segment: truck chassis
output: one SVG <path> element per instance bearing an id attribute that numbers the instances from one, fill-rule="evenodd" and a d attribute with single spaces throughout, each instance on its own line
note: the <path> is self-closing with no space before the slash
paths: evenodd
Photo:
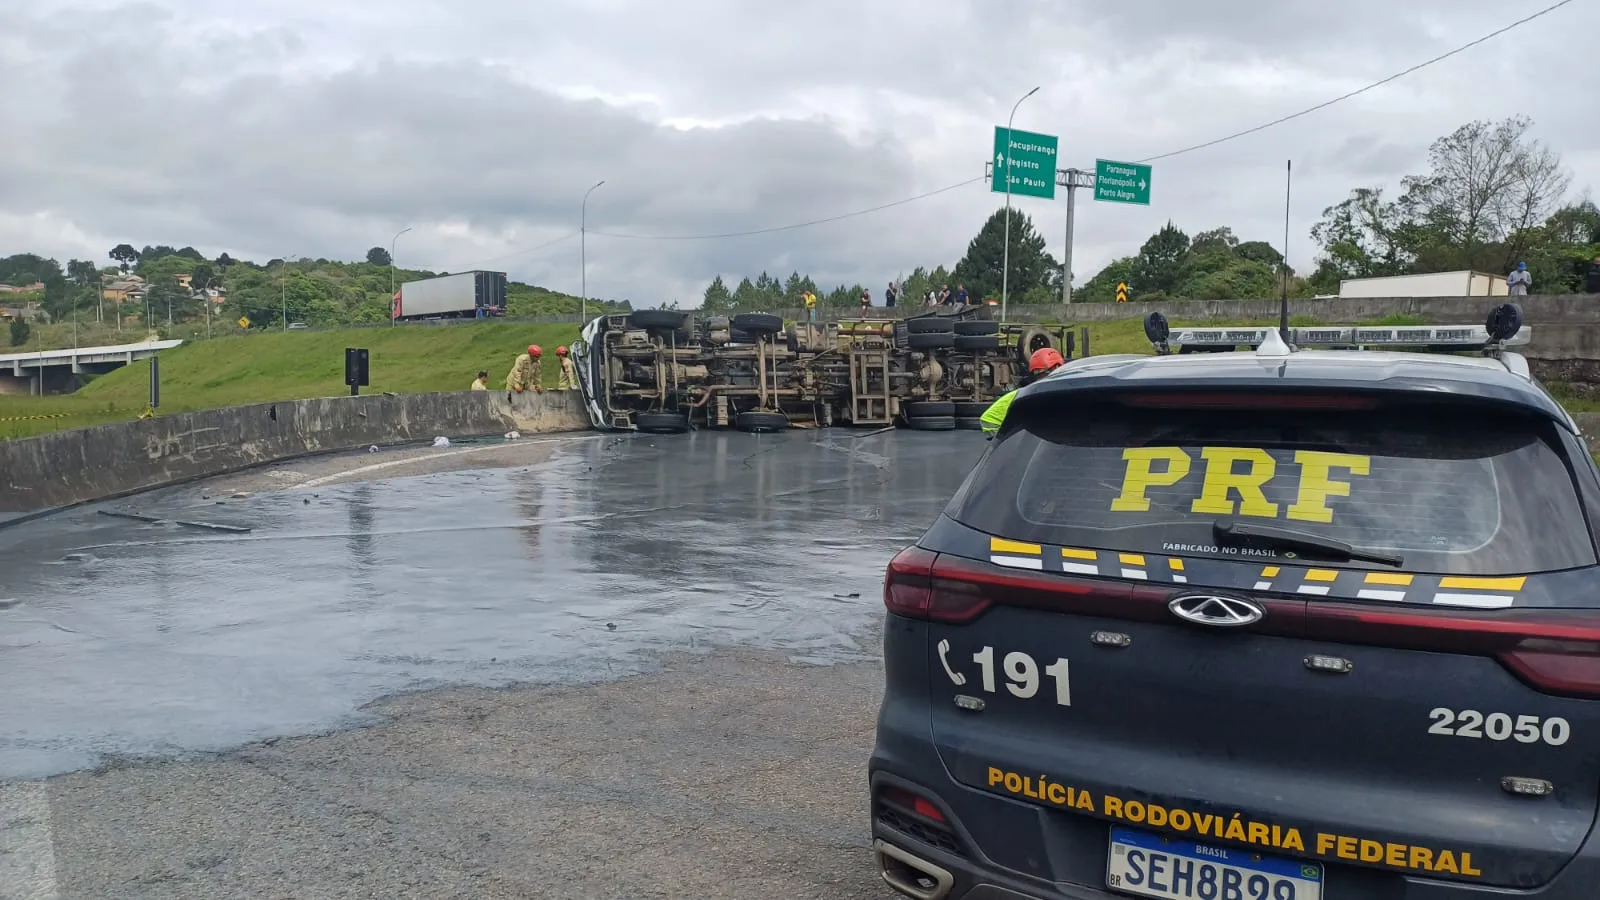
<path id="1" fill-rule="evenodd" d="M 999 323 L 985 306 L 953 312 L 935 311 L 898 320 L 848 319 L 835 322 L 787 324 L 766 312 L 711 317 L 665 309 L 601 316 L 587 323 L 571 349 L 578 367 L 580 387 L 593 425 L 601 429 L 675 434 L 698 426 L 762 432 L 801 427 L 902 425 L 921 430 L 979 429 L 979 418 L 991 402 L 1020 383 L 1029 353 L 1047 346 L 1071 355 L 1071 335 L 1064 329 Z"/>

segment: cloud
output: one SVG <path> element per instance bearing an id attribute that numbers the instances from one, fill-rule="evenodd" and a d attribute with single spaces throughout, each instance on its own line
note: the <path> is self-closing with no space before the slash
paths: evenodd
<path id="1" fill-rule="evenodd" d="M 85 7 L 39 0 L 0 11 L 0 112 L 9 134 L 0 145 L 0 251 L 100 257 L 114 243 L 167 243 L 261 259 L 289 255 L 356 259 L 410 225 L 395 251 L 402 264 L 452 271 L 482 265 L 557 289 L 577 291 L 583 244 L 591 293 L 643 302 L 694 302 L 711 276 L 806 271 L 825 284 L 860 281 L 874 287 L 916 265 L 952 264 L 1000 198 L 978 183 L 882 212 L 802 229 L 718 241 L 639 239 L 750 230 L 831 217 L 974 179 L 1012 103 L 1036 83 L 1043 89 L 1018 110 L 1017 127 L 1060 135 L 1064 160 L 1090 168 L 1095 158 L 1138 159 L 1190 146 L 1328 99 L 1470 39 L 1536 8 L 1477 0 L 1392 2 L 1165 4 L 1144 0 L 1062 3 L 1051 0 L 771 4 L 701 0 L 654 8 L 615 0 L 552 0 L 532 6 L 495 0 L 396 0 L 378 7 L 289 0 L 252 7 L 193 0 Z M 1309 225 L 1353 186 L 1394 182 L 1423 165 L 1429 141 L 1468 120 L 1526 113 L 1576 170 L 1578 188 L 1596 181 L 1600 125 L 1560 84 L 1578 85 L 1600 13 L 1574 6 L 1444 64 L 1309 117 L 1233 142 L 1156 162 L 1151 208 L 1097 204 L 1080 195 L 1074 267 L 1081 281 L 1171 219 L 1191 232 L 1228 223 L 1245 239 L 1282 240 L 1283 160 L 1296 159 L 1290 259 L 1310 263 Z M 1018 200 L 1060 255 L 1065 203 Z M 577 240 L 583 192 L 604 179 L 587 204 L 589 236 Z"/>

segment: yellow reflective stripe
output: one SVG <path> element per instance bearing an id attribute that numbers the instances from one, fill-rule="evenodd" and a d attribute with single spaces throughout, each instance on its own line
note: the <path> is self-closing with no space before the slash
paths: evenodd
<path id="1" fill-rule="evenodd" d="M 1278 576 L 1280 572 L 1280 568 L 1276 566 L 1268 566 L 1263 568 L 1261 575 L 1264 578 L 1273 578 Z"/>
<path id="2" fill-rule="evenodd" d="M 1310 569 L 1306 571 L 1305 580 L 1317 582 L 1331 582 L 1336 580 L 1338 574 L 1337 570 Z"/>
<path id="3" fill-rule="evenodd" d="M 990 537 L 990 553 L 1013 553 L 1035 555 L 1042 555 L 1042 545 L 1018 542 L 995 537 Z"/>
<path id="4" fill-rule="evenodd" d="M 1124 565 L 1137 566 L 1145 566 L 1145 556 L 1138 554 L 1123 553 L 1119 555 L 1119 562 Z"/>
<path id="5" fill-rule="evenodd" d="M 1184 571 L 1184 563 L 1182 559 L 1172 558 L 1168 560 L 1170 568 L 1175 571 Z"/>
<path id="6" fill-rule="evenodd" d="M 1498 578 L 1464 577 L 1447 577 L 1441 578 L 1439 588 L 1444 589 L 1473 589 L 1518 591 L 1522 589 L 1526 581 L 1525 576 Z"/>
<path id="7" fill-rule="evenodd" d="M 1014 390 L 1003 395 L 992 403 L 981 416 L 980 421 L 984 431 L 997 431 L 1003 424 L 1016 391 Z"/>
<path id="8" fill-rule="evenodd" d="M 1092 550 L 1086 550 L 1071 548 L 1062 548 L 1061 552 L 1062 558 L 1092 561 L 1097 561 L 1097 552 Z"/>
<path id="9" fill-rule="evenodd" d="M 1365 574 L 1365 583 L 1372 584 L 1403 586 L 1408 586 L 1412 584 L 1414 576 L 1410 574 L 1373 572 Z"/>

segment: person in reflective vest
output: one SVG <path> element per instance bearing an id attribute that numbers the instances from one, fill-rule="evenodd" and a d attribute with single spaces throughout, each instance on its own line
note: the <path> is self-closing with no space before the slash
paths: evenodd
<path id="1" fill-rule="evenodd" d="M 1046 347 L 1035 351 L 1029 358 L 1029 377 L 1023 386 L 1047 375 L 1063 364 L 1064 360 L 1060 353 L 1053 348 Z M 991 435 L 996 434 L 1002 425 L 1019 386 L 994 401 L 981 417 L 981 426 L 984 433 Z"/>

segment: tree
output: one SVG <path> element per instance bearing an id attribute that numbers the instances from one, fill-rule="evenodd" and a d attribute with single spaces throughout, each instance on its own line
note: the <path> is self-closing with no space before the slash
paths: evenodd
<path id="1" fill-rule="evenodd" d="M 9 318 L 9 337 L 11 346 L 21 346 L 27 342 L 31 333 L 31 327 L 21 316 Z"/>
<path id="2" fill-rule="evenodd" d="M 759 302 L 759 296 L 756 287 L 749 277 L 743 277 L 732 293 L 732 306 L 739 309 L 750 309 L 756 307 Z"/>
<path id="3" fill-rule="evenodd" d="M 109 258 L 119 263 L 122 272 L 127 273 L 133 264 L 137 263 L 140 257 L 140 253 L 127 243 L 122 243 L 113 248 L 108 254 Z"/>
<path id="4" fill-rule="evenodd" d="M 1405 177 L 1405 203 L 1421 230 L 1419 253 L 1426 256 L 1428 267 L 1486 269 L 1505 272 L 1531 247 L 1531 230 L 1556 212 L 1572 181 L 1558 154 L 1526 135 L 1532 120 L 1515 115 L 1497 123 L 1476 120 L 1433 142 L 1429 152 L 1430 173 Z"/>
<path id="5" fill-rule="evenodd" d="M 41 304 L 52 322 L 61 322 L 69 317 L 70 309 L 66 278 L 59 274 L 51 274 L 44 281 L 44 290 Z"/>
<path id="6" fill-rule="evenodd" d="M 952 280 L 965 286 L 974 302 L 990 297 L 1000 298 L 1003 282 L 1009 291 L 1020 298 L 1035 289 L 1049 290 L 1058 265 L 1046 250 L 1045 240 L 1035 229 L 1029 216 L 1013 209 L 1010 213 L 1009 279 L 1002 278 L 1006 254 L 1007 211 L 1003 208 L 992 214 L 969 244 L 965 255 L 955 266 Z M 935 290 L 951 279 L 937 277 L 942 273 L 935 271 Z"/>
<path id="7" fill-rule="evenodd" d="M 73 259 L 68 262 L 66 269 L 66 276 L 79 285 L 87 285 L 97 278 L 98 271 L 91 261 Z"/>
<path id="8" fill-rule="evenodd" d="M 1139 254 L 1138 291 L 1141 296 L 1160 295 L 1171 296 L 1179 283 L 1182 265 L 1190 248 L 1189 237 L 1169 221 L 1164 227 L 1144 243 Z"/>
<path id="9" fill-rule="evenodd" d="M 733 295 L 728 289 L 720 274 L 713 279 L 704 292 L 702 302 L 702 309 L 708 312 L 726 312 L 733 308 Z"/>
<path id="10" fill-rule="evenodd" d="M 224 252 L 219 255 L 215 261 L 215 265 L 219 269 L 225 270 L 235 264 L 235 261 L 228 253 Z"/>
<path id="11" fill-rule="evenodd" d="M 366 258 L 366 262 L 372 265 L 386 267 L 392 265 L 392 258 L 388 251 L 380 246 L 374 246 L 367 251 Z"/>

